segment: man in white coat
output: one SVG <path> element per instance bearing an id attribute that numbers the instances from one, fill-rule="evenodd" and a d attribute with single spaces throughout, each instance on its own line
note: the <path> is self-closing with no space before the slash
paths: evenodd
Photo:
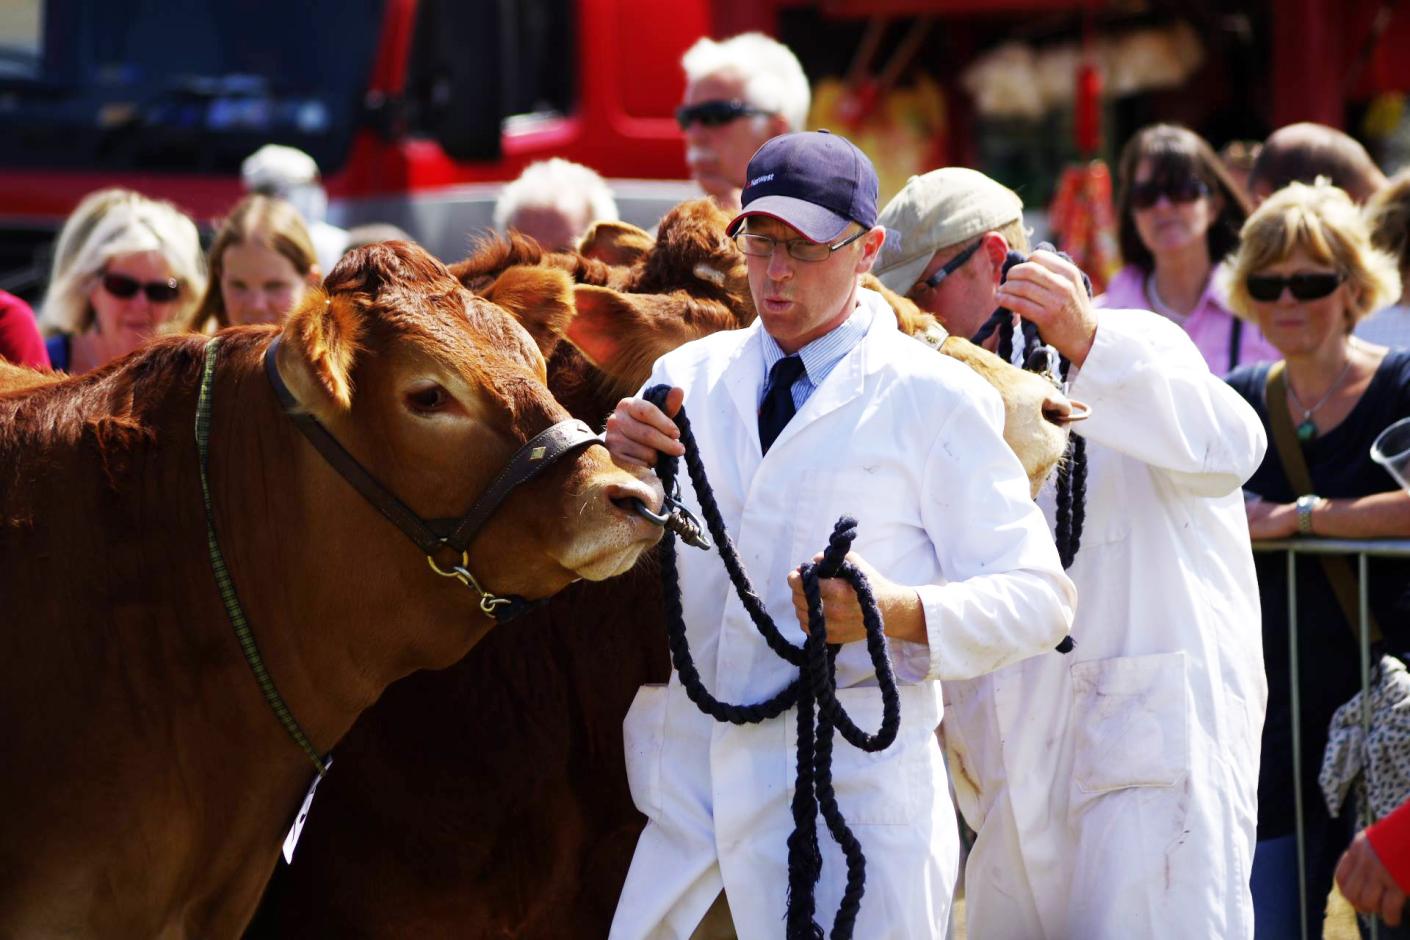
<path id="1" fill-rule="evenodd" d="M 988 938 L 1252 937 L 1253 927 L 1249 880 L 1255 835 L 1259 742 L 1267 691 L 1262 667 L 1259 605 L 1240 485 L 1259 465 L 1267 443 L 1254 412 L 1215 375 L 1181 328 L 1147 311 L 1093 309 L 1075 266 L 1051 252 L 1037 251 L 1000 282 L 1004 227 L 1022 215 L 1017 195 L 974 171 L 946 168 L 912 179 L 881 214 L 889 251 L 876 272 L 885 285 L 944 315 L 951 329 L 970 335 L 1001 305 L 1038 324 L 1042 337 L 1072 361 L 1070 394 L 1090 405 L 1085 529 L 1070 573 L 1080 592 L 1071 655 L 1047 652 L 970 682 L 946 683 L 942 733 L 960 807 L 978 836 L 966 866 L 966 913 L 970 936 Z M 954 259 L 976 242 L 981 263 L 963 271 Z M 1039 499 L 1051 512 L 1051 486 Z"/>
<path id="2" fill-rule="evenodd" d="M 776 625 L 792 643 L 803 642 L 787 575 L 825 546 L 835 519 L 849 513 L 860 521 L 853 559 L 868 572 L 882 611 L 900 688 L 901 720 L 897 741 L 885 751 L 865 754 L 838 740 L 831 770 L 841 808 L 866 855 L 866 881 L 854 935 L 869 938 L 943 937 L 957 866 L 955 823 L 934 728 L 941 715 L 939 678 L 977 675 L 1054 647 L 1070 622 L 1074 596 L 1018 461 L 1002 440 L 1003 409 L 997 394 L 967 368 L 902 335 L 881 295 L 859 288 L 885 237 L 875 224 L 877 180 L 868 158 L 842 137 L 815 132 L 780 136 L 763 145 L 750 162 L 742 213 L 729 227 L 746 256 L 758 319 L 751 327 L 690 342 L 659 360 L 647 385 L 669 384 L 668 412 L 684 400 L 713 489 L 745 567 Z M 620 938 L 688 938 L 723 892 L 739 938 L 776 938 L 784 935 L 797 710 L 753 726 L 717 723 L 691 703 L 674 671 L 668 685 L 642 687 L 624 724 L 628 774 L 635 802 L 647 817 L 610 933 Z M 736 598 L 717 554 L 678 548 L 687 635 L 704 685 L 718 699 L 738 703 L 761 702 L 783 689 L 798 672 L 771 652 Z M 641 397 L 622 400 L 608 422 L 607 446 L 621 463 L 654 464 L 658 452 L 681 454 L 673 422 Z M 838 699 L 862 728 L 876 730 L 882 700 L 864 644 L 848 642 L 836 658 Z M 842 855 L 821 827 L 822 875 L 816 891 L 816 921 L 828 931 L 845 884 Z M 851 588 L 827 601 L 830 640 L 845 642 L 863 636 Z M 685 503 L 699 514 L 697 496 L 683 479 Z"/>

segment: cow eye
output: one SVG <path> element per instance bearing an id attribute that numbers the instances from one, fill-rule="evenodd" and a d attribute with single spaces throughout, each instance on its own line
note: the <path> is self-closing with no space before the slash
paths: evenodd
<path id="1" fill-rule="evenodd" d="M 451 398 L 444 388 L 435 383 L 409 391 L 406 395 L 406 401 L 409 408 L 413 411 L 419 413 L 433 413 L 442 410 L 451 402 Z"/>

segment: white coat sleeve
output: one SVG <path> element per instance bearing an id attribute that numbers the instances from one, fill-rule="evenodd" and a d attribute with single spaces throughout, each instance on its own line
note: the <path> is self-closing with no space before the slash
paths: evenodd
<path id="1" fill-rule="evenodd" d="M 977 677 L 1020 659 L 1052 650 L 1070 628 L 1076 600 L 1075 588 L 1062 570 L 1049 528 L 1032 498 L 1023 468 L 1002 438 L 1003 406 L 996 392 L 976 379 L 969 394 L 951 410 L 927 457 L 922 485 L 921 519 L 933 545 L 946 583 L 917 587 L 924 610 L 929 651 L 929 678 L 956 679 Z"/>
<path id="2" fill-rule="evenodd" d="M 1174 484 L 1202 496 L 1222 496 L 1240 487 L 1258 468 L 1268 444 L 1257 414 L 1240 395 L 1209 370 L 1198 349 L 1180 327 L 1150 312 L 1133 310 L 1100 310 L 1094 345 L 1069 390 L 1070 396 L 1091 406 L 1092 416 L 1073 429 L 1087 438 L 1164 472 Z"/>

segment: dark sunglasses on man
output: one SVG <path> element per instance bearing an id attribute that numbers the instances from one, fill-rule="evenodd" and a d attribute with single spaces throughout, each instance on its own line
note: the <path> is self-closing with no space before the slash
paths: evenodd
<path id="1" fill-rule="evenodd" d="M 1190 203 L 1209 195 L 1211 190 L 1208 184 L 1196 177 L 1187 177 L 1181 180 L 1153 181 L 1135 182 L 1131 187 L 1130 198 L 1132 206 L 1139 209 L 1147 209 L 1156 205 L 1162 195 L 1166 196 L 1171 203 L 1180 204 Z"/>
<path id="2" fill-rule="evenodd" d="M 929 277 L 915 285 L 913 291 L 923 287 L 930 290 L 936 290 L 943 281 L 955 272 L 971 257 L 977 252 L 984 239 L 980 238 L 949 260 Z"/>
<path id="3" fill-rule="evenodd" d="M 1249 275 L 1244 283 L 1250 297 L 1259 302 L 1274 302 L 1280 298 L 1286 287 L 1297 301 L 1309 301 L 1323 298 L 1331 294 L 1345 279 L 1345 274 L 1338 272 L 1299 272 L 1288 276 L 1266 275 Z"/>
<path id="4" fill-rule="evenodd" d="M 144 292 L 149 302 L 156 304 L 173 302 L 180 294 L 179 281 L 175 278 L 169 278 L 164 281 L 141 282 L 129 276 L 112 272 L 102 275 L 101 282 L 103 289 L 116 298 L 124 300 L 131 299 L 140 291 Z"/>
<path id="5" fill-rule="evenodd" d="M 772 113 L 752 106 L 735 98 L 734 100 L 710 100 L 691 105 L 682 105 L 676 109 L 676 118 L 681 130 L 688 130 L 692 124 L 698 123 L 705 127 L 719 127 L 746 116 L 766 115 Z"/>

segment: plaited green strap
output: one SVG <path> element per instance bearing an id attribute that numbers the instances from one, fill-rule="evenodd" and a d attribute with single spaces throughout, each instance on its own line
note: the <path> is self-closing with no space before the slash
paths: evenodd
<path id="1" fill-rule="evenodd" d="M 320 777 L 326 773 L 327 761 L 318 752 L 297 722 L 264 665 L 255 640 L 246 620 L 219 544 L 215 526 L 213 505 L 208 478 L 209 443 L 213 380 L 221 341 L 218 337 L 210 339 L 205 348 L 205 361 L 196 414 L 195 430 L 200 478 L 206 520 L 209 558 L 222 600 L 242 651 L 265 699 L 286 731 L 313 763 Z"/>

